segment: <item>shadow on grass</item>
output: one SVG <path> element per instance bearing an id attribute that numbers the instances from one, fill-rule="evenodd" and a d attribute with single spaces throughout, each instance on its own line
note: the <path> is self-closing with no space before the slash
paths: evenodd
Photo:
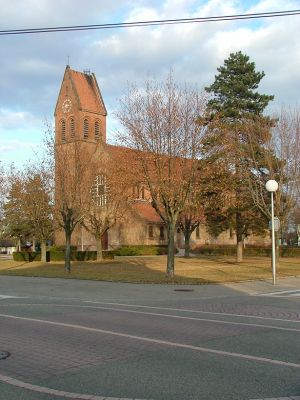
<path id="1" fill-rule="evenodd" d="M 207 279 L 187 277 L 176 275 L 172 278 L 168 278 L 165 272 L 160 270 L 154 269 L 148 267 L 150 257 L 148 258 L 134 258 L 130 260 L 126 259 L 122 260 L 111 260 L 103 261 L 98 263 L 94 261 L 90 262 L 72 262 L 71 273 L 64 272 L 64 262 L 48 263 L 34 262 L 21 264 L 16 267 L 11 267 L 0 270 L 0 275 L 12 275 L 17 276 L 40 277 L 76 279 L 98 280 L 103 281 L 119 282 L 142 283 L 187 284 L 195 284 L 214 283 Z"/>
<path id="2" fill-rule="evenodd" d="M 5 270 L 9 270 L 14 269 L 21 267 L 25 265 L 28 265 L 28 262 L 24 261 L 26 262 L 24 262 L 21 264 L 15 265 L 5 268 Z"/>
<path id="3" fill-rule="evenodd" d="M 166 258 L 163 256 L 150 256 L 148 257 L 120 257 L 114 260 L 105 260 L 100 262 L 92 261 L 82 261 L 72 262 L 71 273 L 65 273 L 63 262 L 44 263 L 40 262 L 23 263 L 16 266 L 8 266 L 0 270 L 0 275 L 8 275 L 36 277 L 63 278 L 117 282 L 139 283 L 184 284 L 199 284 L 239 282 L 250 280 L 260 280 L 271 279 L 271 265 L 267 257 L 248 257 L 241 263 L 234 262 L 231 258 L 221 256 L 195 257 L 191 258 L 189 263 L 189 259 L 178 257 L 175 262 L 175 276 L 171 278 L 166 277 L 165 269 L 166 267 Z M 293 263 L 285 262 L 285 265 L 278 269 L 278 276 L 284 277 L 300 275 L 300 264 L 293 261 Z"/>

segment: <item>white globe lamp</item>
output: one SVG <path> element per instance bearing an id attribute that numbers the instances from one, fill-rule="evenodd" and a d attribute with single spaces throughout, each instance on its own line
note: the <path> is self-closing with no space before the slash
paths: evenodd
<path id="1" fill-rule="evenodd" d="M 277 181 L 273 180 L 268 180 L 270 181 L 267 181 L 265 186 L 267 191 L 270 192 L 271 196 L 271 219 L 272 239 L 272 267 L 273 285 L 277 284 L 276 283 L 276 264 L 275 243 L 275 234 L 274 213 L 274 194 L 278 189 L 278 185 Z"/>
<path id="2" fill-rule="evenodd" d="M 267 191 L 270 192 L 274 192 L 278 190 L 278 185 L 277 181 L 273 180 L 268 180 L 270 181 L 267 181 L 265 186 Z"/>

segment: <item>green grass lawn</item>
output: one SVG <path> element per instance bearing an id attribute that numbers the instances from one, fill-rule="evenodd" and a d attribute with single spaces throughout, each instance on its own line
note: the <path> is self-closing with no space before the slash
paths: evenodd
<path id="1" fill-rule="evenodd" d="M 38 277 L 53 277 L 98 280 L 143 283 L 187 283 L 191 284 L 236 282 L 237 281 L 272 279 L 271 263 L 270 259 L 265 257 L 249 257 L 240 263 L 236 263 L 233 257 L 227 256 L 221 257 L 215 256 L 199 257 L 195 257 L 187 259 L 180 257 L 175 257 L 175 277 L 171 280 L 165 277 L 166 261 L 166 256 L 145 256 L 143 257 L 118 257 L 114 260 L 107 260 L 100 262 L 93 261 L 83 262 L 72 262 L 72 269 L 70 274 L 65 273 L 63 262 L 53 262 L 49 263 L 35 262 L 27 263 L 8 260 L 0 260 L 0 274 L 5 275 L 12 275 Z M 277 277 L 295 276 L 300 274 L 300 258 L 282 258 L 277 273 Z"/>

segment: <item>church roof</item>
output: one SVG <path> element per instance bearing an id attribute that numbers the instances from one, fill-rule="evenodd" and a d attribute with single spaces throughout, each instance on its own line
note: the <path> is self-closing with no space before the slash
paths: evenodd
<path id="1" fill-rule="evenodd" d="M 140 217 L 145 220 L 149 223 L 163 223 L 162 219 L 160 217 L 150 203 L 145 201 L 140 201 L 135 203 L 134 204 L 133 202 L 132 207 L 139 216 Z"/>
<path id="2" fill-rule="evenodd" d="M 105 107 L 100 90 L 98 86 L 96 78 L 94 74 L 84 72 L 84 73 L 69 69 L 70 75 L 72 82 L 75 87 L 78 96 L 80 101 L 81 107 L 84 110 L 92 112 L 101 113 L 105 115 L 107 114 Z"/>
<path id="3" fill-rule="evenodd" d="M 82 72 L 76 71 L 67 66 L 65 72 L 61 87 L 60 92 L 55 109 L 55 116 L 57 109 L 62 91 L 63 86 L 65 82 L 70 81 L 72 90 L 75 95 L 76 100 L 78 104 L 79 109 L 86 111 L 95 113 L 107 116 L 107 111 L 98 85 L 96 77 L 94 73 L 86 72 Z"/>

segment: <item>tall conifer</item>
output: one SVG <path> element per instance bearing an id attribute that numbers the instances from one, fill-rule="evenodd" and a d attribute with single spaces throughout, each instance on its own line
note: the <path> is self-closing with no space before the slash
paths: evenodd
<path id="1" fill-rule="evenodd" d="M 260 81 L 265 76 L 265 72 L 256 72 L 255 63 L 250 61 L 248 56 L 239 51 L 230 55 L 218 69 L 219 74 L 215 76 L 215 82 L 204 90 L 213 95 L 208 104 L 209 120 L 219 119 L 218 129 L 213 129 L 209 139 L 206 143 L 207 150 L 209 148 L 210 160 L 216 161 L 214 167 L 226 168 L 223 174 L 226 178 L 226 182 L 222 182 L 226 188 L 219 185 L 219 192 L 214 190 L 213 201 L 209 203 L 214 205 L 214 210 L 220 195 L 219 214 L 213 213 L 208 208 L 207 213 L 208 222 L 218 225 L 218 231 L 233 228 L 236 234 L 237 244 L 237 261 L 242 261 L 243 245 L 243 239 L 252 232 L 260 233 L 263 225 L 261 220 L 262 216 L 255 207 L 248 192 L 247 181 L 249 177 L 248 149 L 249 139 L 249 131 L 246 127 L 248 123 L 258 120 L 266 126 L 266 136 L 270 132 L 269 128 L 272 124 L 272 119 L 263 116 L 263 112 L 274 96 L 257 93 Z M 263 139 L 260 135 L 257 139 L 257 154 L 263 151 Z M 227 197 L 227 202 L 224 207 L 222 192 L 225 188 L 232 195 Z M 251 143 L 256 140 L 252 136 Z M 214 217 L 210 220 L 210 215 Z M 220 170 L 217 175 L 220 176 Z"/>

